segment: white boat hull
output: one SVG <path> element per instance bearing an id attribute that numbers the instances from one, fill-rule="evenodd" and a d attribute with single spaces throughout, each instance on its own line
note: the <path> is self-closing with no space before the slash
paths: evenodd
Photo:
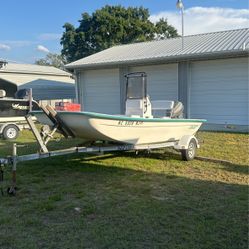
<path id="1" fill-rule="evenodd" d="M 194 135 L 200 127 L 204 120 L 174 119 L 168 119 L 170 118 L 163 119 L 157 118 L 153 119 L 141 118 L 134 118 L 123 116 L 110 115 L 82 112 L 58 112 L 58 115 L 63 122 L 73 133 L 77 137 L 92 141 L 100 140 L 116 142 L 128 144 L 147 144 L 160 143 L 172 141 L 179 141 L 184 135 Z M 38 121 L 44 124 L 51 124 L 47 117 L 42 112 L 36 112 L 33 114 L 37 117 Z"/>

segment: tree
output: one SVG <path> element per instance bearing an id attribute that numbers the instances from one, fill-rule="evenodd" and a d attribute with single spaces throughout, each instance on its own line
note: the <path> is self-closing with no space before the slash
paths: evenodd
<path id="1" fill-rule="evenodd" d="M 121 6 L 112 6 L 106 5 L 106 6 L 96 11 L 90 15 L 87 13 L 83 13 L 80 21 L 79 22 L 79 27 L 75 28 L 72 24 L 67 23 L 63 26 L 65 30 L 61 39 L 61 45 L 63 46 L 62 55 L 66 57 L 67 61 L 70 62 L 87 56 L 115 45 L 147 41 L 155 39 L 161 39 L 178 36 L 176 29 L 167 23 L 167 20 L 161 19 L 155 24 L 149 20 L 149 10 L 142 7 L 137 8 L 130 7 L 126 8 Z"/>
<path id="2" fill-rule="evenodd" d="M 155 39 L 160 40 L 168 38 L 178 37 L 178 35 L 177 31 L 173 26 L 169 25 L 168 24 L 166 19 L 162 18 L 155 24 L 155 25 L 157 32 L 155 35 Z"/>
<path id="3" fill-rule="evenodd" d="M 37 61 L 34 63 L 38 65 L 53 66 L 57 68 L 64 69 L 64 66 L 66 63 L 65 57 L 61 55 L 53 53 L 48 53 L 45 58 L 37 60 Z"/>

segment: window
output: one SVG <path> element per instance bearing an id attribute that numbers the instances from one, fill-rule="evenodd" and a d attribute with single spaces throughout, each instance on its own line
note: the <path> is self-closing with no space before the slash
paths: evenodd
<path id="1" fill-rule="evenodd" d="M 145 97 L 146 93 L 145 94 L 145 89 L 144 78 L 142 77 L 130 77 L 128 78 L 127 87 L 127 98 L 130 99 L 140 99 Z"/>

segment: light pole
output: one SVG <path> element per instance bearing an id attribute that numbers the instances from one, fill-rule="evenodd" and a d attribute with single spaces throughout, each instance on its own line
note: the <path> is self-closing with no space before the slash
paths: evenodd
<path id="1" fill-rule="evenodd" d="M 182 0 L 177 0 L 176 6 L 178 10 L 179 9 L 181 11 L 182 19 L 182 51 L 184 48 L 184 6 Z"/>

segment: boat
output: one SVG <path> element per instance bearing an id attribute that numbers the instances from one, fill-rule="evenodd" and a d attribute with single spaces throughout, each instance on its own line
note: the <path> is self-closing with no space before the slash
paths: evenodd
<path id="1" fill-rule="evenodd" d="M 13 139 L 17 138 L 19 130 L 28 127 L 26 121 L 25 116 L 29 113 L 30 109 L 30 103 L 32 103 L 32 109 L 34 110 L 38 110 L 40 109 L 39 104 L 35 101 L 30 102 L 23 90 L 20 90 L 17 94 L 15 98 L 6 97 L 6 93 L 4 90 L 0 89 L 0 134 L 6 139 Z"/>
<path id="2" fill-rule="evenodd" d="M 151 101 L 147 93 L 147 77 L 145 72 L 138 72 L 132 73 L 126 75 L 126 111 L 125 115 L 115 115 L 90 112 L 78 112 L 58 111 L 57 116 L 70 131 L 77 137 L 82 138 L 88 141 L 104 141 L 136 145 L 155 144 L 169 142 L 176 142 L 185 136 L 193 136 L 198 130 L 205 120 L 201 119 L 188 119 L 182 118 L 183 114 L 183 107 L 182 102 L 162 100 Z M 35 116 L 40 123 L 52 126 L 53 125 L 46 115 L 40 111 L 32 111 L 31 114 Z M 158 113 L 162 113 L 160 117 Z"/>
<path id="3" fill-rule="evenodd" d="M 94 141 L 98 140 L 116 142 L 128 144 L 147 144 L 177 141 L 185 135 L 193 135 L 197 132 L 204 120 L 188 119 L 154 118 L 150 118 L 130 117 L 118 115 L 112 115 L 89 112 L 58 112 L 57 114 L 66 126 L 70 128 L 75 137 L 83 138 L 89 141 Z M 42 112 L 33 112 L 39 122 L 47 124 L 50 124 L 49 120 L 45 121 L 46 117 Z"/>
<path id="4" fill-rule="evenodd" d="M 16 95 L 16 98 L 4 97 L 6 96 L 6 92 L 5 91 L 0 89 L 0 123 L 11 122 L 16 122 L 25 121 L 25 116 L 29 113 L 30 109 L 30 103 L 29 99 L 25 97 L 26 95 L 23 90 L 18 91 Z M 32 101 L 32 110 L 38 110 L 40 109 L 38 104 L 36 101 Z"/>

